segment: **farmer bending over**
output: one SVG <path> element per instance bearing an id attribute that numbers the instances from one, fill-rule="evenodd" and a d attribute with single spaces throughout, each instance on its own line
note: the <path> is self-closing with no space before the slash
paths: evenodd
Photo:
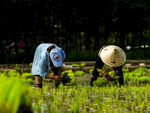
<path id="1" fill-rule="evenodd" d="M 48 79 L 46 78 L 54 79 L 55 81 L 55 85 L 57 88 L 59 84 L 61 81 L 61 77 L 60 77 L 62 70 L 61 72 L 61 67 L 63 64 L 63 62 L 65 58 L 65 54 L 63 50 L 61 48 L 54 44 L 50 43 L 42 43 L 44 44 L 40 44 L 36 49 L 33 61 L 31 73 L 33 74 L 31 75 L 35 75 L 35 79 L 36 87 L 42 88 L 42 78 Z M 49 74 L 48 72 L 50 68 L 51 68 L 54 74 L 54 76 Z"/>
<path id="2" fill-rule="evenodd" d="M 126 56 L 124 52 L 120 47 L 114 45 L 111 45 L 107 46 L 103 46 L 100 50 L 98 54 L 98 56 L 96 60 L 95 66 L 91 76 L 90 77 L 91 80 L 90 85 L 93 86 L 93 81 L 97 80 L 97 78 L 99 74 L 99 72 L 102 73 L 107 80 L 110 81 L 116 80 L 117 79 L 113 79 L 109 74 L 104 72 L 102 69 L 103 65 L 105 64 L 111 67 L 113 67 L 113 69 L 115 72 L 115 74 L 118 78 L 119 85 L 123 85 L 124 81 L 123 73 L 122 70 L 122 66 L 125 62 L 126 60 Z"/>

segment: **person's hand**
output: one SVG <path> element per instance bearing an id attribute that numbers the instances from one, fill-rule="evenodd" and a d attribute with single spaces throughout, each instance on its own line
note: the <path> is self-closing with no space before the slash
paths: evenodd
<path id="1" fill-rule="evenodd" d="M 108 73 L 105 73 L 104 76 L 108 81 L 115 81 L 116 79 L 111 77 Z"/>
<path id="2" fill-rule="evenodd" d="M 53 76 L 53 79 L 57 82 L 63 81 L 61 80 L 63 79 L 59 76 Z"/>

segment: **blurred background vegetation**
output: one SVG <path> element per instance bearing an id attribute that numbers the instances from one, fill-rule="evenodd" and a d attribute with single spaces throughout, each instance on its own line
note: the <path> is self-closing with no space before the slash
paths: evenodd
<path id="1" fill-rule="evenodd" d="M 1 0 L 0 3 L 1 10 L 0 11 L 0 26 L 1 30 L 0 39 L 0 63 L 28 63 L 32 62 L 34 53 L 36 46 L 42 43 L 54 43 L 61 47 L 65 52 L 67 56 L 65 61 L 86 61 L 95 60 L 97 54 L 99 49 L 104 45 L 114 44 L 119 46 L 124 49 L 127 54 L 127 59 L 149 59 L 150 53 L 150 48 L 149 50 L 150 42 L 150 1 L 146 0 L 111 0 L 103 1 L 95 0 L 93 1 L 81 0 L 20 0 Z"/>

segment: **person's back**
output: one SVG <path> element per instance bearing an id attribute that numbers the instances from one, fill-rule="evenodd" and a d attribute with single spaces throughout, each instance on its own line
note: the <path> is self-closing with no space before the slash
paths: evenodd
<path id="1" fill-rule="evenodd" d="M 115 75 L 118 76 L 118 81 L 120 85 L 123 85 L 124 79 L 122 70 L 122 66 L 125 62 L 126 60 L 126 56 L 124 52 L 120 47 L 113 45 L 108 45 L 110 46 L 105 46 L 101 48 L 98 54 L 95 65 L 94 69 L 91 76 L 90 75 L 91 80 L 90 84 L 91 86 L 93 85 L 93 81 L 97 80 L 97 78 L 99 74 L 99 72 L 103 74 L 105 78 L 109 81 L 111 81 L 116 80 L 112 78 L 108 73 L 104 73 L 104 71 L 102 71 L 102 68 L 104 64 L 109 65 L 107 66 L 113 67 L 114 71 L 115 71 Z"/>
<path id="2" fill-rule="evenodd" d="M 40 70 L 42 70 L 46 72 L 48 71 L 48 68 L 50 68 L 49 61 L 49 57 L 48 59 L 49 55 L 49 54 L 47 50 L 48 47 L 53 45 L 55 44 L 49 43 L 43 43 L 39 45 L 38 45 L 35 52 L 33 61 L 32 66 L 32 70 L 31 71 L 32 75 L 38 75 L 42 74 Z M 47 65 L 49 67 L 46 67 L 46 63 Z M 44 62 L 45 60 L 45 64 Z"/>
<path id="3" fill-rule="evenodd" d="M 35 52 L 33 61 L 32 65 L 31 74 L 36 76 L 37 80 L 37 82 L 41 84 L 42 78 L 49 78 L 47 77 L 54 79 L 58 77 L 54 77 L 48 74 L 48 70 L 51 68 L 53 68 L 53 70 L 56 68 L 61 66 L 62 64 L 62 60 L 63 62 L 65 58 L 65 54 L 62 48 L 61 48 L 56 45 L 52 43 L 43 43 L 39 45 L 38 45 Z M 55 75 L 57 74 L 59 73 L 55 73 Z M 39 81 L 41 82 L 38 82 Z"/>

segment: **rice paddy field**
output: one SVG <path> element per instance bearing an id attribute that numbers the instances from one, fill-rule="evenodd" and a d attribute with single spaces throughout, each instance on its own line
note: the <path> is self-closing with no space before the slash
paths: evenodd
<path id="1" fill-rule="evenodd" d="M 87 66 L 83 63 L 81 64 L 72 64 L 72 68 L 63 69 L 62 75 L 63 81 L 58 88 L 55 88 L 54 81 L 50 79 L 43 79 L 43 89 L 36 89 L 34 81 L 34 76 L 30 72 L 31 64 L 25 71 L 21 71 L 21 68 L 16 64 L 14 68 L 7 71 L 3 68 L 0 73 L 0 113 L 150 113 L 150 71 L 149 67 L 145 66 L 140 66 L 136 68 L 132 69 L 123 66 L 124 80 L 124 86 L 119 86 L 118 81 L 108 82 L 100 73 L 98 79 L 94 82 L 94 86 L 90 87 L 90 76 L 93 70 L 93 66 L 85 71 L 83 68 Z M 107 72 L 112 76 L 114 76 L 114 73 L 112 69 L 106 66 L 102 69 Z M 49 73 L 53 74 L 51 69 Z"/>

